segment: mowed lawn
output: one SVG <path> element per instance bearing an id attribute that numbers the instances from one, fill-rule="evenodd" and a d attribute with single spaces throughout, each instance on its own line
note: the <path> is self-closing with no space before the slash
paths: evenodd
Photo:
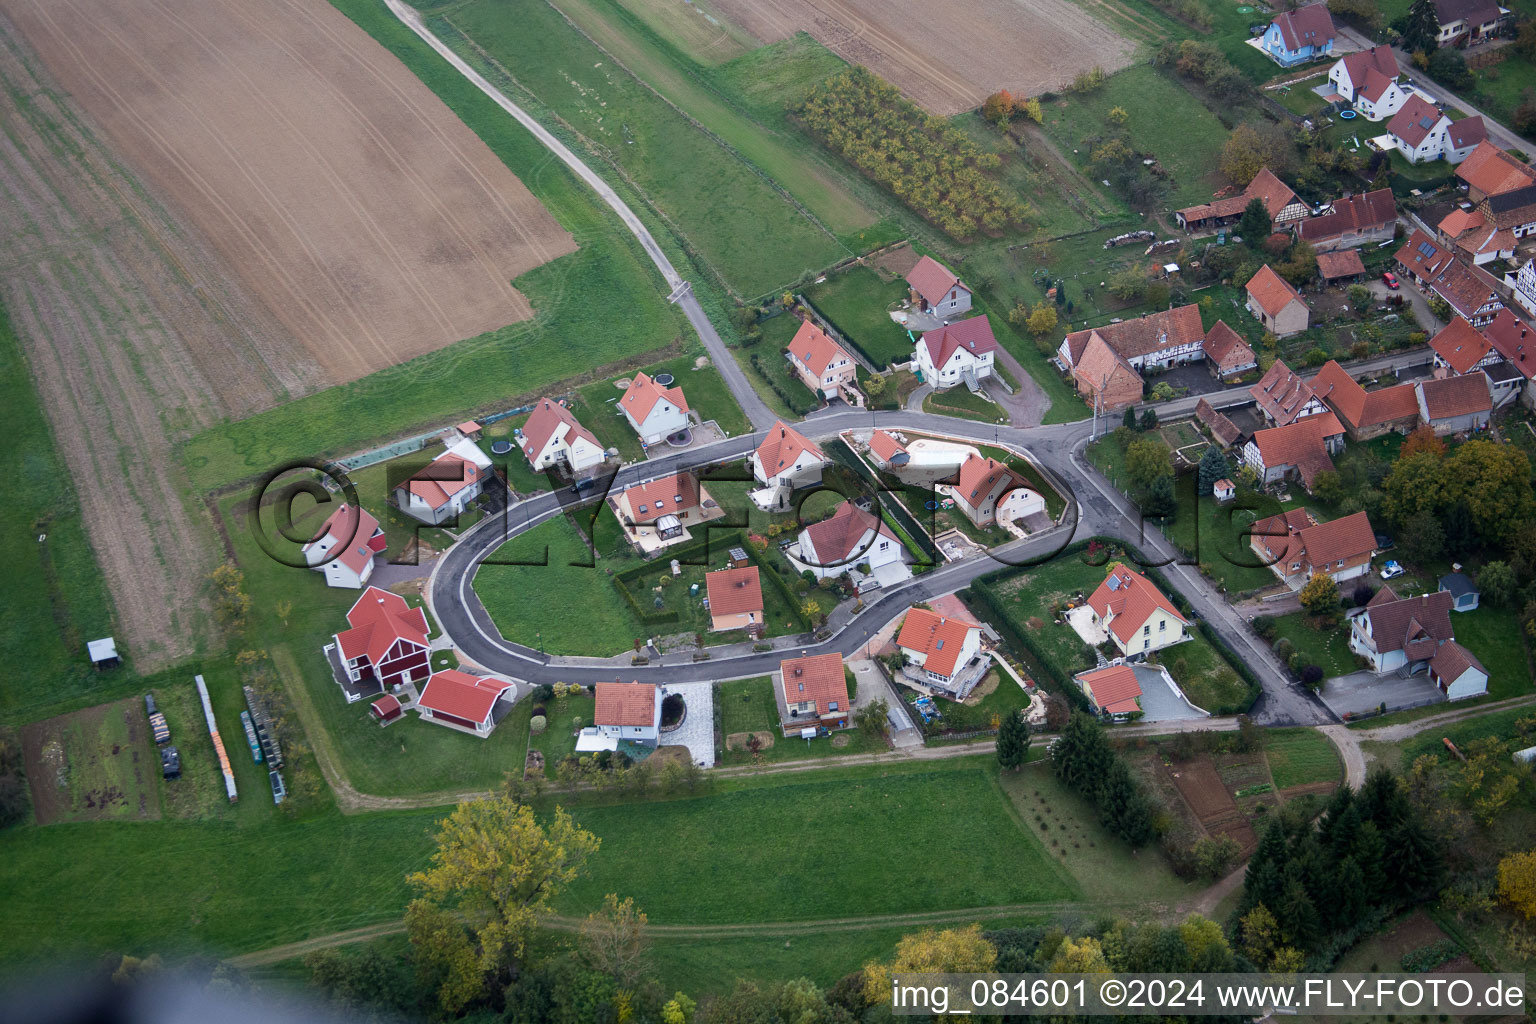
<path id="1" fill-rule="evenodd" d="M 910 358 L 913 346 L 905 330 L 889 318 L 887 307 L 906 296 L 907 290 L 902 280 L 887 281 L 875 270 L 866 266 L 858 266 L 831 276 L 825 282 L 805 288 L 805 297 L 842 334 L 862 349 L 868 358 L 882 368 L 892 362 L 902 362 Z"/>
<path id="2" fill-rule="evenodd" d="M 1325 679 L 1347 674 L 1356 670 L 1355 656 L 1348 647 L 1349 627 L 1343 623 L 1331 629 L 1318 629 L 1313 627 L 1310 616 L 1304 612 L 1296 612 L 1276 617 L 1276 640 L 1286 637 L 1303 657 L 1303 664 L 1315 664 L 1323 669 Z"/>
<path id="3" fill-rule="evenodd" d="M 1265 751 L 1276 789 L 1282 790 L 1290 787 L 1339 780 L 1342 776 L 1342 765 L 1336 749 L 1326 736 L 1314 729 L 1271 729 L 1264 732 Z"/>
<path id="4" fill-rule="evenodd" d="M 1236 671 L 1205 637 L 1191 628 L 1192 638 L 1158 653 L 1159 658 L 1193 704 L 1214 714 L 1223 713 L 1223 709 L 1244 704 L 1248 687 Z"/>
<path id="5" fill-rule="evenodd" d="M 510 89 L 514 100 L 534 99 L 535 115 L 553 113 L 616 164 L 740 297 L 751 298 L 767 294 L 848 254 L 838 240 L 807 217 L 737 153 L 716 141 L 598 49 L 548 4 L 515 4 L 507 0 L 470 0 L 445 18 L 428 18 L 433 28 L 496 84 Z"/>
<path id="6" fill-rule="evenodd" d="M 720 733 L 728 748 L 722 752 L 721 763 L 727 765 L 752 763 L 756 760 L 770 762 L 844 755 L 882 752 L 888 749 L 884 740 L 872 737 L 856 728 L 834 732 L 829 736 L 810 739 L 784 736 L 778 712 L 775 685 L 769 675 L 754 678 L 716 684 L 714 695 Z M 749 733 L 767 734 L 767 744 L 754 756 L 744 745 L 743 735 Z M 850 715 L 855 688 L 851 685 L 849 691 L 850 700 L 844 707 Z M 738 737 L 732 750 L 732 736 Z"/>
<path id="7" fill-rule="evenodd" d="M 602 849 L 559 906 L 567 912 L 596 905 L 610 891 L 632 896 L 653 922 L 698 924 L 829 918 L 1076 899 L 1080 888 L 1019 825 L 996 781 L 995 769 L 973 765 L 896 772 L 856 771 L 741 788 L 706 797 L 639 804 L 571 809 L 572 817 L 604 839 Z"/>

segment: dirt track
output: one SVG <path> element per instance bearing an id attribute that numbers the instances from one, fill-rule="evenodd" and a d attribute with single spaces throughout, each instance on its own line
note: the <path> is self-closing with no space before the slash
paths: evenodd
<path id="1" fill-rule="evenodd" d="M 288 358 L 320 365 L 330 382 L 346 381 L 532 315 L 528 301 L 509 284 L 512 277 L 574 249 L 570 237 L 482 142 L 397 60 L 329 4 L 291 0 L 0 0 L 3 9 L 69 92 L 106 131 L 116 151 L 209 237 L 255 296 L 274 312 L 302 344 Z"/>
<path id="2" fill-rule="evenodd" d="M 763 42 L 776 42 L 804 30 L 847 61 L 864 65 L 901 88 L 907 96 L 934 114 L 948 115 L 979 106 L 987 95 L 1004 88 L 1025 96 L 1060 88 L 1082 71 L 1097 65 L 1109 73 L 1130 64 L 1135 45 L 1067 0 L 712 0 L 712 6 Z"/>

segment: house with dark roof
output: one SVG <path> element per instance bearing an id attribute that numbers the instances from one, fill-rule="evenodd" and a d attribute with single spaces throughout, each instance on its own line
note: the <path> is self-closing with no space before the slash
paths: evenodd
<path id="1" fill-rule="evenodd" d="M 961 315 L 970 311 L 972 303 L 972 293 L 955 274 L 925 254 L 906 275 L 912 305 L 921 311 L 945 319 Z"/>
<path id="2" fill-rule="evenodd" d="M 1292 10 L 1278 13 L 1259 38 L 1260 49 L 1280 66 L 1289 67 L 1330 56 L 1333 51 L 1336 33 L 1334 24 L 1326 3 L 1315 3 Z"/>
<path id="3" fill-rule="evenodd" d="M 1201 345 L 1211 375 L 1219 380 L 1225 380 L 1241 375 L 1257 368 L 1257 358 L 1253 350 L 1238 333 L 1219 319 L 1206 334 Z"/>
<path id="4" fill-rule="evenodd" d="M 1417 392 L 1413 383 L 1405 383 L 1368 391 L 1348 374 L 1335 360 L 1325 364 L 1311 383 L 1315 393 L 1339 419 L 1351 440 L 1363 441 L 1394 431 L 1401 433 L 1410 432 L 1418 423 L 1419 412 Z"/>
<path id="5" fill-rule="evenodd" d="M 554 467 L 564 468 L 575 474 L 601 465 L 606 458 L 605 449 L 595 436 L 579 422 L 564 402 L 544 398 L 539 400 L 523 426 L 513 436 L 534 471 L 541 471 Z"/>
<path id="6" fill-rule="evenodd" d="M 938 484 L 939 489 L 947 491 L 961 511 L 978 527 L 1011 523 L 1045 511 L 1044 498 L 1029 486 L 1024 478 L 997 460 L 971 452 L 960 466 L 955 484 Z"/>
<path id="7" fill-rule="evenodd" d="M 1397 150 L 1411 163 L 1427 162 L 1439 159 L 1446 150 L 1446 131 L 1451 119 L 1417 93 L 1410 95 L 1398 111 L 1387 123 L 1385 139 L 1386 145 Z"/>
<path id="8" fill-rule="evenodd" d="M 1279 427 L 1257 430 L 1243 447 L 1243 462 L 1254 470 L 1261 485 L 1269 485 L 1289 479 L 1299 480 L 1308 490 L 1312 488 L 1319 473 L 1335 469 L 1331 456 L 1343 450 L 1344 430 L 1333 413 L 1324 412 Z"/>
<path id="9" fill-rule="evenodd" d="M 845 575 L 862 565 L 868 566 L 871 573 L 883 566 L 900 563 L 903 559 L 903 545 L 893 532 L 878 515 L 855 506 L 851 501 L 844 501 L 835 508 L 831 516 L 808 526 L 800 532 L 795 560 L 808 568 L 820 579 Z"/>
<path id="10" fill-rule="evenodd" d="M 1425 667 L 1444 642 L 1455 639 L 1449 616 L 1452 599 L 1450 594 L 1443 591 L 1412 598 L 1396 598 L 1389 588 L 1370 601 L 1365 608 L 1350 612 L 1350 650 L 1368 660 L 1372 670 L 1379 674 L 1405 668 L 1411 671 Z"/>
<path id="11" fill-rule="evenodd" d="M 1325 284 L 1336 285 L 1359 281 L 1366 272 L 1358 250 L 1349 249 L 1345 250 L 1316 253 L 1319 277 Z"/>
<path id="12" fill-rule="evenodd" d="M 1493 399 L 1489 378 L 1480 370 L 1463 375 L 1422 381 L 1416 385 L 1419 419 L 1431 428 L 1436 435 L 1445 436 L 1487 429 L 1493 407 Z"/>
<path id="13" fill-rule="evenodd" d="M 1277 359 L 1258 382 L 1249 389 L 1264 420 L 1276 426 L 1283 426 L 1302 418 L 1327 412 L 1327 408 L 1317 397 L 1311 386 L 1281 360 Z"/>
<path id="14" fill-rule="evenodd" d="M 516 687 L 509 681 L 497 678 L 475 676 L 456 669 L 435 672 L 423 687 L 415 707 L 422 719 L 482 738 L 489 736 L 497 724 L 511 708 Z"/>
<path id="15" fill-rule="evenodd" d="M 1297 225 L 1297 236 L 1307 242 L 1320 254 L 1390 240 L 1393 236 L 1397 221 L 1395 202 L 1390 189 L 1381 189 L 1335 200 L 1327 213 L 1301 221 Z"/>
<path id="16" fill-rule="evenodd" d="M 896 645 L 904 657 L 907 674 L 918 682 L 956 700 L 963 700 L 984 676 L 991 662 L 991 655 L 981 649 L 981 628 L 974 623 L 941 614 L 928 609 L 913 607 L 907 613 L 897 634 Z"/>
<path id="17" fill-rule="evenodd" d="M 1122 655 L 1137 659 L 1190 638 L 1187 628 L 1190 624 L 1168 597 L 1143 575 L 1121 563 L 1113 563 L 1103 581 L 1088 598 L 1086 603 L 1092 614 L 1089 624 L 1103 630 Z"/>
<path id="18" fill-rule="evenodd" d="M 820 730 L 834 731 L 850 727 L 852 709 L 842 657 L 836 651 L 824 654 L 784 659 L 777 674 L 783 734 L 787 737 L 814 735 Z"/>
<path id="19" fill-rule="evenodd" d="M 1115 721 L 1126 721 L 1140 714 L 1142 710 L 1140 699 L 1143 694 L 1133 668 L 1127 664 L 1120 664 L 1077 674 L 1074 678 L 1083 692 L 1098 710 L 1099 714 Z"/>
<path id="20" fill-rule="evenodd" d="M 375 556 L 387 550 L 388 540 L 377 519 L 365 509 L 344 502 L 323 522 L 314 537 L 301 548 L 301 553 L 312 570 L 324 574 L 328 587 L 359 589 L 364 586 L 372 575 Z"/>
<path id="21" fill-rule="evenodd" d="M 857 407 L 862 407 L 864 397 L 857 389 L 857 363 L 850 354 L 810 320 L 804 320 L 786 349 L 785 355 L 797 376 L 805 386 L 822 397 L 842 397 Z"/>
<path id="22" fill-rule="evenodd" d="M 1456 176 L 1467 185 L 1469 199 L 1490 225 L 1511 230 L 1517 238 L 1536 232 L 1536 170 L 1490 142 L 1484 141 L 1477 145 L 1469 156 L 1457 166 Z"/>
<path id="23" fill-rule="evenodd" d="M 1500 6 L 1492 0 L 1432 0 L 1438 23 L 1437 45 L 1463 47 L 1481 42 L 1495 33 L 1503 20 L 1511 16 L 1510 10 Z"/>
<path id="24" fill-rule="evenodd" d="M 760 486 L 749 495 L 757 506 L 765 510 L 787 508 L 795 490 L 818 485 L 821 481 L 824 468 L 831 463 L 820 447 L 792 427 L 778 421 L 769 430 L 751 458 L 754 479 Z"/>
<path id="25" fill-rule="evenodd" d="M 1346 55 L 1331 67 L 1328 78 L 1337 96 L 1368 121 L 1377 122 L 1394 115 L 1408 97 L 1399 84 L 1400 72 L 1394 54 L 1389 46 L 1381 45 Z"/>
<path id="26" fill-rule="evenodd" d="M 1263 200 L 1273 227 L 1278 228 L 1307 216 L 1308 208 L 1287 185 L 1266 168 L 1262 168 L 1246 187 L 1238 193 L 1203 204 L 1175 211 L 1174 216 L 1180 227 L 1191 233 L 1210 231 L 1233 224 L 1240 218 L 1250 202 L 1256 198 Z"/>
<path id="27" fill-rule="evenodd" d="M 594 687 L 595 703 L 592 732 L 605 743 L 587 743 L 596 749 L 616 749 L 619 742 L 631 742 L 654 748 L 659 740 L 663 691 L 654 683 L 597 682 Z"/>
<path id="28" fill-rule="evenodd" d="M 1504 305 L 1496 280 L 1484 270 L 1467 262 L 1433 240 L 1421 230 L 1415 230 L 1393 258 L 1398 272 L 1413 281 L 1421 290 L 1430 292 L 1447 303 L 1454 313 L 1477 327 L 1487 325 Z"/>
<path id="29" fill-rule="evenodd" d="M 974 391 L 979 389 L 979 382 L 994 373 L 994 358 L 998 346 L 986 315 L 980 315 L 925 332 L 917 342 L 914 351 L 913 368 L 922 381 L 940 391 L 963 383 Z"/>
<path id="30" fill-rule="evenodd" d="M 1245 440 L 1243 432 L 1231 419 L 1217 409 L 1205 398 L 1201 397 L 1197 402 L 1195 410 L 1195 419 L 1210 431 L 1214 439 L 1224 447 L 1234 447 Z"/>
<path id="31" fill-rule="evenodd" d="M 430 671 L 428 662 L 429 630 L 422 608 L 409 606 L 404 597 L 370 586 L 346 613 L 349 628 L 334 635 L 325 651 L 349 703 L 426 677 Z"/>
<path id="32" fill-rule="evenodd" d="M 712 631 L 744 629 L 754 634 L 760 633 L 764 625 L 764 607 L 759 570 L 756 565 L 751 565 L 705 573 L 706 590 Z"/>
<path id="33" fill-rule="evenodd" d="M 1308 326 L 1310 310 L 1298 291 L 1281 277 L 1270 265 L 1266 264 L 1246 283 L 1247 308 L 1271 334 L 1281 338 L 1305 331 Z"/>
<path id="34" fill-rule="evenodd" d="M 495 480 L 490 459 L 469 438 L 460 438 L 425 467 L 398 485 L 393 492 L 394 503 L 401 511 L 423 523 L 437 525 L 457 519 L 483 491 L 488 481 Z"/>
<path id="35" fill-rule="evenodd" d="M 1366 575 L 1376 551 L 1376 536 L 1364 511 L 1319 524 L 1305 509 L 1298 508 L 1255 522 L 1250 528 L 1250 545 L 1263 564 L 1268 565 L 1278 578 L 1298 592 L 1313 575 L 1326 574 L 1339 583 Z"/>
<path id="36" fill-rule="evenodd" d="M 1452 612 L 1468 612 L 1478 609 L 1480 601 L 1480 593 L 1470 578 L 1461 572 L 1454 572 L 1440 577 L 1437 583 L 1438 589 L 1452 594 Z"/>

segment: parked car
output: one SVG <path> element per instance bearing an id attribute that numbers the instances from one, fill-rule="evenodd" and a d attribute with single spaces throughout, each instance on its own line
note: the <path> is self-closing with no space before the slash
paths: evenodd
<path id="1" fill-rule="evenodd" d="M 1396 290 L 1400 288 L 1400 283 L 1395 274 L 1390 271 L 1385 271 L 1382 276 L 1382 279 L 1389 289 Z"/>
<path id="2" fill-rule="evenodd" d="M 162 772 L 165 779 L 170 780 L 178 779 L 181 773 L 179 755 L 177 748 L 173 746 L 166 746 L 161 751 Z"/>
<path id="3" fill-rule="evenodd" d="M 1405 570 L 1396 560 L 1388 560 L 1380 571 L 1380 578 L 1385 581 L 1395 578 L 1404 574 Z"/>

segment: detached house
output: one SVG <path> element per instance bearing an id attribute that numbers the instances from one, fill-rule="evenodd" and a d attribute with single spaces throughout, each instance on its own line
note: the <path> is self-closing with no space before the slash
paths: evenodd
<path id="1" fill-rule="evenodd" d="M 1518 239 L 1536 231 L 1536 170 L 1490 142 L 1484 141 L 1477 145 L 1469 156 L 1457 167 L 1456 174 L 1468 187 L 1468 198 L 1490 226 L 1511 230 Z"/>
<path id="2" fill-rule="evenodd" d="M 1337 95 L 1367 120 L 1377 122 L 1395 114 L 1408 97 L 1398 82 L 1400 74 L 1396 59 L 1389 46 L 1381 45 L 1347 55 L 1332 66 L 1328 78 Z"/>
<path id="3" fill-rule="evenodd" d="M 461 438 L 439 455 L 427 466 L 399 485 L 394 492 L 394 502 L 401 511 L 424 523 L 436 525 L 456 519 L 482 494 L 488 478 L 494 479 L 491 460 L 468 438 Z"/>
<path id="4" fill-rule="evenodd" d="M 1202 347 L 1211 375 L 1219 380 L 1227 380 L 1257 368 L 1257 359 L 1253 350 L 1239 334 L 1219 319 L 1203 339 Z"/>
<path id="5" fill-rule="evenodd" d="M 1437 45 L 1443 47 L 1448 45 L 1463 47 L 1481 42 L 1493 34 L 1503 19 L 1510 16 L 1511 12 L 1490 0 L 1433 0 L 1439 26 Z"/>
<path id="6" fill-rule="evenodd" d="M 688 526 L 701 524 L 724 514 L 693 473 L 685 471 L 628 487 L 611 500 L 613 510 L 626 535 L 645 552 L 689 539 Z"/>
<path id="7" fill-rule="evenodd" d="M 981 650 L 981 628 L 976 624 L 938 614 L 928 609 L 912 608 L 906 615 L 895 642 L 919 679 L 930 687 L 937 688 L 957 700 L 963 700 L 985 674 L 991 659 L 989 654 Z"/>
<path id="8" fill-rule="evenodd" d="M 943 319 L 947 319 L 970 311 L 972 304 L 972 293 L 953 273 L 925 254 L 906 276 L 912 305 L 921 311 Z"/>
<path id="9" fill-rule="evenodd" d="M 1489 379 L 1483 371 L 1477 371 L 1465 375 L 1422 381 L 1416 386 L 1419 417 L 1437 435 L 1443 436 L 1487 429 L 1493 407 L 1493 397 Z"/>
<path id="10" fill-rule="evenodd" d="M 849 728 L 851 718 L 851 703 L 841 654 L 833 653 L 786 659 L 780 662 L 779 687 L 786 715 L 780 719 L 785 737 L 802 737 L 815 734 L 820 728 L 831 731 Z"/>
<path id="11" fill-rule="evenodd" d="M 522 428 L 516 432 L 516 441 L 533 469 L 539 472 L 554 467 L 566 468 L 573 475 L 601 465 L 606 457 L 605 450 L 596 437 L 580 423 L 563 403 L 544 398 L 539 401 Z"/>
<path id="12" fill-rule="evenodd" d="M 368 582 L 373 570 L 374 556 L 387 550 L 388 541 L 376 518 L 362 508 L 344 502 L 324 522 L 312 540 L 300 549 L 311 569 L 323 574 L 329 587 L 358 589 Z"/>
<path id="13" fill-rule="evenodd" d="M 754 452 L 751 460 L 754 478 L 761 486 L 750 495 L 756 505 L 764 510 L 786 508 L 794 491 L 820 484 L 823 470 L 830 463 L 822 450 L 796 430 L 779 421 L 767 433 L 763 441 Z"/>
<path id="14" fill-rule="evenodd" d="M 1257 384 L 1249 389 L 1263 418 L 1274 425 L 1283 426 L 1303 418 L 1323 413 L 1328 411 L 1309 384 L 1291 370 L 1283 361 L 1277 359 Z"/>
<path id="15" fill-rule="evenodd" d="M 1350 612 L 1350 650 L 1368 660 L 1373 671 L 1383 673 L 1406 667 L 1411 671 L 1422 670 L 1444 642 L 1452 640 L 1454 636 L 1449 614 L 1452 604 L 1451 594 L 1442 591 L 1414 598 L 1400 599 L 1390 587 L 1384 587 L 1362 608 Z"/>
<path id="16" fill-rule="evenodd" d="M 1102 584 L 1088 597 L 1087 604 L 1093 614 L 1092 623 L 1104 629 L 1111 641 L 1126 657 L 1141 658 L 1149 653 L 1189 639 L 1186 629 L 1188 621 L 1165 595 L 1143 575 L 1120 563 L 1114 563 Z"/>
<path id="17" fill-rule="evenodd" d="M 797 376 L 812 391 L 826 398 L 842 397 L 852 405 L 863 407 L 863 397 L 857 388 L 857 364 L 852 356 L 811 321 L 807 320 L 802 322 L 785 353 Z"/>
<path id="18" fill-rule="evenodd" d="M 1398 272 L 1408 277 L 1423 290 L 1432 292 L 1447 303 L 1455 313 L 1477 328 L 1489 323 L 1504 304 L 1498 292 L 1497 282 L 1485 271 L 1457 257 L 1431 239 L 1424 232 L 1416 230 L 1394 257 Z"/>
<path id="19" fill-rule="evenodd" d="M 812 571 L 819 579 L 848 574 L 860 565 L 867 565 L 871 572 L 883 566 L 901 562 L 903 549 L 901 542 L 881 518 L 846 501 L 839 504 L 830 517 L 805 528 L 799 535 L 797 561 Z"/>
<path id="20" fill-rule="evenodd" d="M 428 659 L 428 627 L 422 608 L 409 606 L 401 596 L 370 586 L 345 615 L 350 628 L 334 635 L 326 653 L 333 659 L 332 666 L 349 702 L 426 677 L 430 671 Z"/>
<path id="21" fill-rule="evenodd" d="M 1459 254 L 1478 266 L 1498 260 L 1513 258 L 1516 246 L 1516 237 L 1511 229 L 1498 227 L 1487 222 L 1483 215 L 1475 209 L 1470 210 L 1456 209 L 1444 217 L 1435 228 L 1440 242 L 1451 247 Z"/>
<path id="22" fill-rule="evenodd" d="M 1522 403 L 1529 407 L 1536 403 L 1536 389 L 1524 386 L 1526 382 L 1536 377 L 1536 332 L 1525 322 L 1506 309 L 1499 312 L 1491 322 L 1481 330 L 1502 358 L 1504 363 L 1485 368 L 1494 384 L 1498 404 L 1502 405 L 1511 394 L 1520 394 Z"/>
<path id="23" fill-rule="evenodd" d="M 637 372 L 619 402 L 621 412 L 646 446 L 662 443 L 667 437 L 689 427 L 689 408 L 681 388 L 661 385 L 645 373 Z"/>
<path id="24" fill-rule="evenodd" d="M 978 527 L 1013 522 L 1046 510 L 1043 497 L 1029 487 L 1024 479 L 1006 466 L 989 457 L 984 457 L 972 452 L 960 466 L 956 484 L 942 486 L 951 495 L 962 512 Z"/>
<path id="25" fill-rule="evenodd" d="M 1486 694 L 1489 677 L 1488 671 L 1470 651 L 1453 639 L 1442 643 L 1428 664 L 1428 677 L 1452 701 Z"/>
<path id="26" fill-rule="evenodd" d="M 1382 189 L 1333 201 L 1329 212 L 1300 222 L 1297 227 L 1298 237 L 1307 242 L 1320 254 L 1390 240 L 1395 232 L 1397 217 L 1394 198 L 1390 189 Z"/>
<path id="27" fill-rule="evenodd" d="M 631 742 L 654 748 L 659 743 L 662 697 L 661 689 L 655 684 L 638 682 L 624 683 L 615 681 L 595 683 L 595 707 L 592 733 L 600 742 L 585 744 L 595 749 L 615 749 L 620 741 Z"/>
<path id="28" fill-rule="evenodd" d="M 510 681 L 496 678 L 475 676 L 456 669 L 434 673 L 425 684 L 415 707 L 422 719 L 483 738 L 489 736 L 499 721 L 511 707 L 512 701 L 506 698 L 509 693 L 515 694 L 515 687 Z"/>
<path id="29" fill-rule="evenodd" d="M 1099 714 L 1116 721 L 1125 721 L 1142 712 L 1140 699 L 1143 694 L 1133 668 L 1129 665 L 1121 664 L 1078 674 L 1075 678 L 1080 688 L 1098 710 Z"/>
<path id="30" fill-rule="evenodd" d="M 1438 160 L 1446 150 L 1446 130 L 1450 123 L 1450 119 L 1416 92 L 1408 98 L 1396 114 L 1388 121 L 1386 135 L 1375 140 L 1379 148 L 1396 148 L 1411 164 Z"/>
<path id="31" fill-rule="evenodd" d="M 1343 449 L 1344 429 L 1334 414 L 1325 412 L 1279 427 L 1257 430 L 1243 448 L 1243 462 L 1255 471 L 1262 486 L 1277 483 L 1289 478 L 1297 479 L 1310 491 L 1319 473 L 1335 469 L 1330 457 Z"/>
<path id="32" fill-rule="evenodd" d="M 1351 377 L 1336 361 L 1329 360 L 1312 381 L 1312 387 L 1343 424 L 1351 440 L 1364 441 L 1391 432 L 1408 433 L 1418 424 L 1418 401 L 1414 385 L 1408 382 L 1369 392 Z"/>
<path id="33" fill-rule="evenodd" d="M 764 625 L 764 605 L 758 566 L 753 565 L 705 573 L 708 607 L 711 617 L 711 631 L 745 629 L 755 634 L 760 633 Z"/>
<path id="34" fill-rule="evenodd" d="M 993 373 L 994 356 L 998 346 L 986 315 L 980 315 L 923 333 L 914 350 L 913 368 L 922 381 L 941 391 L 962 383 L 974 391 L 979 389 L 979 382 Z"/>
<path id="35" fill-rule="evenodd" d="M 1247 294 L 1247 308 L 1269 332 L 1281 338 L 1304 331 L 1308 328 L 1310 310 L 1298 292 L 1266 263 L 1245 286 Z"/>
<path id="36" fill-rule="evenodd" d="M 1287 185 L 1264 167 L 1240 193 L 1196 206 L 1175 211 L 1174 216 L 1180 227 L 1191 233 L 1213 230 L 1236 223 L 1252 200 L 1257 198 L 1262 200 L 1271 219 L 1272 227 L 1278 228 L 1307 216 L 1308 208 Z"/>
<path id="37" fill-rule="evenodd" d="M 1335 38 L 1335 27 L 1326 3 L 1316 3 L 1288 11 L 1278 13 L 1259 39 L 1261 50 L 1283 68 L 1332 55 Z"/>
<path id="38" fill-rule="evenodd" d="M 1315 574 L 1327 574 L 1338 584 L 1365 575 L 1370 571 L 1370 560 L 1376 553 L 1375 536 L 1365 511 L 1319 524 L 1303 509 L 1299 508 L 1255 522 L 1250 528 L 1250 546 L 1263 562 L 1293 590 L 1299 590 Z"/>

